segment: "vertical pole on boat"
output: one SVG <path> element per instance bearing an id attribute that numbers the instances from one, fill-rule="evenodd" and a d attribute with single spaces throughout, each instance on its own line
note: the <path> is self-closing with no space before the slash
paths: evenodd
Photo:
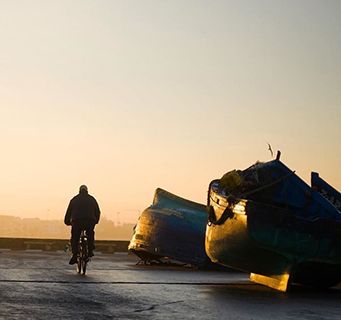
<path id="1" fill-rule="evenodd" d="M 281 153 L 278 149 L 276 157 L 277 162 L 278 161 L 280 160 Z"/>

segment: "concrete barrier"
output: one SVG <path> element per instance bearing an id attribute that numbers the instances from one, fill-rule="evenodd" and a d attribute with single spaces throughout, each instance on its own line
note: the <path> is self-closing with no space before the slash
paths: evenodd
<path id="1" fill-rule="evenodd" d="M 50 251 L 65 250 L 69 244 L 69 240 L 65 239 L 47 239 L 25 238 L 0 238 L 0 249 L 23 250 L 28 250 L 33 249 L 46 251 Z M 115 252 L 127 252 L 128 248 L 129 241 L 121 240 L 95 240 L 96 251 L 104 253 L 109 253 L 111 254 Z"/>

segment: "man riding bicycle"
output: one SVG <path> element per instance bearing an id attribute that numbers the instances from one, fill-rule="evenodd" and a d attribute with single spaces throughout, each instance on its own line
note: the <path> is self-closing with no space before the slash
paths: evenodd
<path id="1" fill-rule="evenodd" d="M 97 202 L 95 198 L 88 194 L 88 189 L 86 185 L 81 185 L 79 190 L 79 194 L 72 198 L 69 204 L 65 215 L 64 222 L 68 226 L 72 225 L 71 233 L 71 237 L 72 257 L 69 262 L 69 264 L 74 264 L 77 262 L 78 246 L 79 239 L 81 234 L 82 230 L 86 230 L 88 238 L 89 252 L 89 256 L 92 257 L 94 248 L 94 231 L 95 225 L 99 222 L 100 214 L 100 210 Z"/>

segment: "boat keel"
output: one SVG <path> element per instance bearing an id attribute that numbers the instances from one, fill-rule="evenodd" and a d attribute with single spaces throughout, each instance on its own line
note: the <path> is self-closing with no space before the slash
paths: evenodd
<path id="1" fill-rule="evenodd" d="M 250 280 L 253 282 L 264 285 L 270 287 L 279 291 L 286 292 L 289 288 L 290 274 L 286 273 L 280 275 L 276 275 L 272 276 L 271 277 L 253 273 L 251 273 L 250 276 Z"/>

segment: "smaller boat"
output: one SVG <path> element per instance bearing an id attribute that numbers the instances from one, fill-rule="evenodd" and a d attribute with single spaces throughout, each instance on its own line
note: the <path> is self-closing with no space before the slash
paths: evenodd
<path id="1" fill-rule="evenodd" d="M 170 262 L 186 264 L 203 267 L 211 263 L 205 252 L 205 232 L 207 220 L 206 206 L 177 196 L 162 189 L 158 188 L 155 192 L 153 204 L 142 212 L 134 229 L 134 233 L 127 249 L 139 257 L 146 263 L 155 261 L 160 262 Z"/>
<path id="2" fill-rule="evenodd" d="M 220 179 L 212 181 L 209 186 L 208 203 L 209 220 L 206 233 L 206 252 L 212 261 L 233 268 L 248 272 L 252 281 L 268 286 L 281 291 L 287 291 L 292 283 L 318 287 L 330 287 L 338 284 L 341 280 L 341 226 L 340 193 L 319 177 L 316 173 L 312 173 L 312 188 L 308 185 L 280 161 L 280 152 L 275 160 L 262 163 L 257 163 L 244 170 L 234 170 L 227 173 Z"/>
<path id="3" fill-rule="evenodd" d="M 321 178 L 317 172 L 312 172 L 311 175 L 311 184 L 313 189 L 317 191 L 330 202 L 341 212 L 341 194 L 334 188 L 324 180 Z"/>

